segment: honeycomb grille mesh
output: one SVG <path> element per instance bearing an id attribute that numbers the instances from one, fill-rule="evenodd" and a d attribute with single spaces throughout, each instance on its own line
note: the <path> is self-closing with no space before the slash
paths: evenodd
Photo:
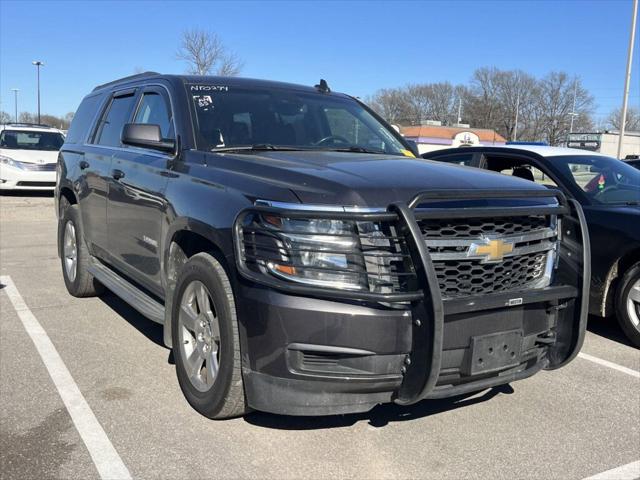
<path id="1" fill-rule="evenodd" d="M 423 220 L 419 223 L 423 234 L 426 238 L 442 239 L 440 238 L 463 238 L 480 237 L 484 235 L 499 235 L 503 236 L 523 234 L 548 226 L 549 220 L 543 216 L 525 216 L 523 217 L 492 218 L 482 219 L 484 218 L 460 219 L 435 219 Z"/>
<path id="2" fill-rule="evenodd" d="M 547 252 L 506 258 L 501 263 L 489 263 L 483 264 L 477 261 L 442 261 L 434 262 L 441 292 L 444 297 L 456 297 L 494 293 L 519 289 L 527 286 L 539 279 L 544 274 Z"/>
<path id="3" fill-rule="evenodd" d="M 438 259 L 433 262 L 442 296 L 446 298 L 457 298 L 467 296 L 506 292 L 531 287 L 544 276 L 549 250 L 541 251 L 505 257 L 501 262 L 486 263 L 479 259 L 467 259 L 467 247 L 452 245 L 458 240 L 478 240 L 488 237 L 504 238 L 509 236 L 524 235 L 550 228 L 550 218 L 543 216 L 525 216 L 521 217 L 454 219 L 429 219 L 418 222 L 425 240 L 440 240 L 439 246 L 428 246 L 429 251 L 433 254 L 445 252 L 456 252 L 460 259 Z M 446 245 L 446 240 L 452 240 L 451 246 Z M 528 242 L 527 246 L 538 242 Z"/>

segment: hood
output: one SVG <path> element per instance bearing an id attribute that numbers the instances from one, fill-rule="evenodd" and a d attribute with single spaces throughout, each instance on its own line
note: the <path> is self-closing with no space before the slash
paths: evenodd
<path id="1" fill-rule="evenodd" d="M 0 155 L 6 156 L 20 162 L 29 163 L 35 163 L 39 164 L 44 163 L 57 163 L 58 151 L 31 150 L 11 149 L 4 149 L 0 148 Z"/>
<path id="2" fill-rule="evenodd" d="M 521 189 L 540 190 L 546 188 L 526 180 L 474 168 L 454 165 L 415 158 L 342 152 L 314 152 L 296 151 L 292 152 L 256 152 L 245 154 L 207 154 L 207 164 L 211 167 L 225 171 L 256 182 L 272 184 L 275 191 L 283 187 L 293 191 L 302 203 L 376 207 L 385 207 L 394 202 L 407 202 L 418 193 L 428 190 L 479 189 Z M 277 198 L 265 198 L 265 200 L 280 200 Z M 536 199 L 532 204 L 541 203 Z"/>

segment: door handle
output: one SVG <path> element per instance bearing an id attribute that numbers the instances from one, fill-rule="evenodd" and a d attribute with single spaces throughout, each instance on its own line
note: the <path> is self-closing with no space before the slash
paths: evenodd
<path id="1" fill-rule="evenodd" d="M 83 160 L 79 162 L 80 169 L 82 170 L 87 169 L 90 165 L 87 161 Z"/>
<path id="2" fill-rule="evenodd" d="M 121 170 L 117 169 L 114 169 L 112 172 L 112 177 L 116 180 L 118 180 L 124 177 L 125 177 L 125 173 Z"/>

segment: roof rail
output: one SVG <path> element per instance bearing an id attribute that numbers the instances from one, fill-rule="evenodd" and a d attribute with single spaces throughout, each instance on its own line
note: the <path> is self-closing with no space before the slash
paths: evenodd
<path id="1" fill-rule="evenodd" d="M 23 122 L 7 122 L 9 123 L 4 123 L 4 125 L 9 126 L 14 126 L 33 127 L 52 128 L 56 128 L 46 124 L 37 123 Z"/>
<path id="2" fill-rule="evenodd" d="M 153 76 L 160 75 L 160 73 L 151 71 L 147 71 L 142 73 L 131 75 L 96 86 L 93 90 L 94 91 L 113 85 L 127 81 L 131 81 L 144 78 Z"/>

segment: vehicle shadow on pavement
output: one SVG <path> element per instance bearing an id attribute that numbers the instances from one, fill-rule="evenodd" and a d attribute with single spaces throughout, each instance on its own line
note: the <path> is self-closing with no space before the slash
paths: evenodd
<path id="1" fill-rule="evenodd" d="M 352 426 L 359 421 L 367 421 L 370 426 L 378 428 L 386 426 L 390 423 L 413 420 L 453 410 L 488 401 L 500 394 L 512 394 L 515 390 L 509 385 L 504 385 L 484 391 L 481 395 L 475 393 L 438 400 L 424 400 L 411 406 L 402 406 L 394 404 L 378 405 L 368 412 L 356 414 L 325 416 L 304 416 L 306 417 L 278 415 L 261 412 L 254 412 L 244 417 L 245 421 L 253 425 L 268 428 L 287 430 L 309 430 L 335 428 Z"/>
<path id="2" fill-rule="evenodd" d="M 114 294 L 107 290 L 104 294 L 99 297 L 107 306 L 129 323 L 147 338 L 165 349 L 163 339 L 163 326 L 148 319 L 130 306 Z"/>
<path id="3" fill-rule="evenodd" d="M 601 337 L 635 348 L 634 346 L 626 336 L 619 325 L 615 317 L 605 318 L 594 316 L 590 316 L 587 323 L 587 330 L 592 333 Z"/>
<path id="4" fill-rule="evenodd" d="M 0 196 L 11 197 L 54 197 L 54 190 L 31 190 L 33 191 L 25 190 L 14 191 L 6 190 L 0 190 Z"/>

